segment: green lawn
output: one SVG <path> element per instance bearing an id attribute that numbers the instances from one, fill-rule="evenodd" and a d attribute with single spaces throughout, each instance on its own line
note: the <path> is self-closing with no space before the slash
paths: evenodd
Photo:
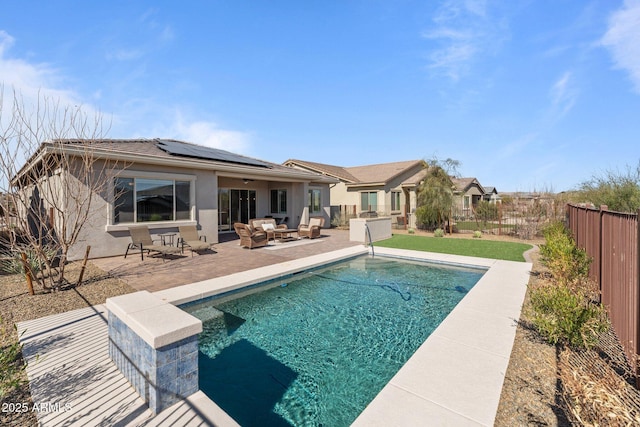
<path id="1" fill-rule="evenodd" d="M 523 253 L 533 247 L 530 244 L 484 240 L 478 239 L 441 238 L 410 235 L 393 235 L 391 239 L 375 242 L 374 246 L 423 251 L 497 259 L 524 262 Z"/>

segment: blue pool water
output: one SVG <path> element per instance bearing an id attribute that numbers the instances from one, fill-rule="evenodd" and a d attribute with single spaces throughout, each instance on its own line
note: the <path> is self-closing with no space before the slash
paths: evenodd
<path id="1" fill-rule="evenodd" d="M 200 337 L 200 389 L 243 426 L 348 426 L 427 338 L 480 278 L 485 271 L 381 258 L 362 257 L 296 276 L 287 280 L 252 289 L 244 295 L 235 295 L 182 307 L 203 320 L 204 329 Z"/>

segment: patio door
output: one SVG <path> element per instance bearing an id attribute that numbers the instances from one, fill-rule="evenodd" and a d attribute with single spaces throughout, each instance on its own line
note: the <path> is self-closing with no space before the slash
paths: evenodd
<path id="1" fill-rule="evenodd" d="M 219 191 L 219 231 L 232 231 L 234 223 L 239 222 L 247 224 L 249 220 L 256 217 L 256 190 L 234 189 L 227 189 L 221 188 Z"/>

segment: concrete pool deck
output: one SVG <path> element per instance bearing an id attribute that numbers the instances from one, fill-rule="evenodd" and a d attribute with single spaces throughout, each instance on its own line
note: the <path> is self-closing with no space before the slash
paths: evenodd
<path id="1" fill-rule="evenodd" d="M 532 264 L 429 253 L 388 249 L 375 247 L 376 255 L 397 256 L 488 268 L 484 276 L 355 421 L 354 425 L 444 425 L 492 426 L 494 420 Z M 101 424 L 140 425 L 238 425 L 201 392 L 154 417 L 108 358 L 106 310 L 102 305 L 21 323 L 18 327 L 24 344 L 24 350 L 34 403 L 51 406 L 53 410 L 38 415 L 42 425 L 94 425 Z M 351 246 L 339 250 L 318 254 L 159 291 L 154 294 L 168 302 L 179 304 L 235 289 L 281 275 L 303 270 L 367 252 L 363 245 Z"/>

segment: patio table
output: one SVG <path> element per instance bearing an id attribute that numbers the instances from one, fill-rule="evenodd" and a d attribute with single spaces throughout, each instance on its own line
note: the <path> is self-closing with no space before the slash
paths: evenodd
<path id="1" fill-rule="evenodd" d="M 297 237 L 292 236 L 293 233 L 297 233 L 299 229 L 278 229 L 274 230 L 275 234 L 275 238 L 279 239 L 282 243 L 283 242 L 294 240 L 297 240 Z"/>

